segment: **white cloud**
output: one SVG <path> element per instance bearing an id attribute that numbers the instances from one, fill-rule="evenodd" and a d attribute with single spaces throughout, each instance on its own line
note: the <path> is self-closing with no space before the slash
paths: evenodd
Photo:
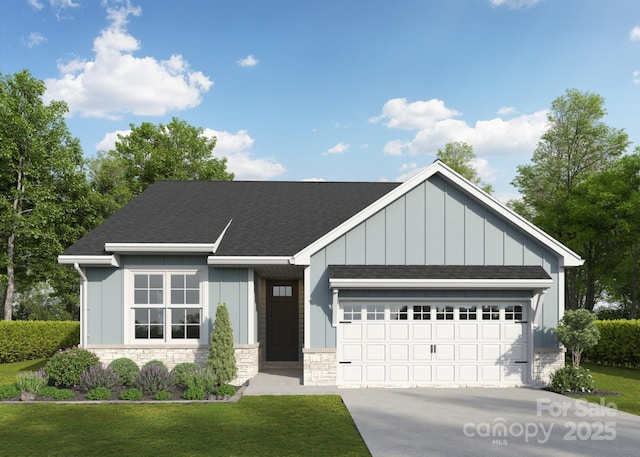
<path id="1" fill-rule="evenodd" d="M 402 156 L 404 150 L 408 145 L 400 140 L 394 140 L 386 143 L 383 150 L 385 154 L 396 156 Z"/>
<path id="2" fill-rule="evenodd" d="M 543 0 L 488 0 L 494 6 L 505 6 L 512 9 L 524 8 L 533 6 L 542 1 Z"/>
<path id="3" fill-rule="evenodd" d="M 495 182 L 497 175 L 497 170 L 491 167 L 486 159 L 480 157 L 476 157 L 471 160 L 470 164 L 477 173 L 481 180 L 488 183 Z"/>
<path id="4" fill-rule="evenodd" d="M 510 106 L 505 106 L 507 107 L 502 107 L 498 110 L 497 114 L 500 115 L 506 115 L 513 114 L 517 112 L 515 108 Z"/>
<path id="5" fill-rule="evenodd" d="M 44 8 L 44 4 L 38 0 L 28 0 L 27 2 L 30 6 L 34 8 L 34 9 L 41 10 Z"/>
<path id="6" fill-rule="evenodd" d="M 254 141 L 250 136 L 246 130 L 240 130 L 234 134 L 226 131 L 218 131 L 208 128 L 204 130 L 204 136 L 211 137 L 215 136 L 217 140 L 214 150 L 214 157 L 227 157 L 227 171 L 235 173 L 235 178 L 239 180 L 263 180 L 272 178 L 285 172 L 286 170 L 283 165 L 271 158 L 267 159 L 255 159 L 250 151 Z"/>
<path id="7" fill-rule="evenodd" d="M 311 177 L 313 178 L 305 178 L 300 180 L 300 181 L 305 182 L 326 182 L 326 179 L 322 178 L 315 178 Z"/>
<path id="8" fill-rule="evenodd" d="M 636 26 L 630 31 L 629 36 L 630 40 L 633 41 L 640 41 L 640 26 Z"/>
<path id="9" fill-rule="evenodd" d="M 27 38 L 23 40 L 24 45 L 29 48 L 33 48 L 45 42 L 46 42 L 46 38 L 42 35 L 39 33 L 35 32 L 31 32 Z"/>
<path id="10" fill-rule="evenodd" d="M 342 154 L 349 150 L 350 146 L 349 144 L 345 144 L 344 142 L 340 142 L 331 148 L 326 151 L 326 154 L 330 154 L 333 155 L 338 154 Z"/>
<path id="11" fill-rule="evenodd" d="M 237 61 L 237 64 L 242 67 L 252 67 L 258 65 L 259 61 L 259 60 L 254 57 L 254 55 L 248 55 L 248 56 L 244 58 Z"/>
<path id="12" fill-rule="evenodd" d="M 443 119 L 448 119 L 459 114 L 457 111 L 447 108 L 442 100 L 434 99 L 426 101 L 419 101 L 408 103 L 406 98 L 389 99 L 385 104 L 380 115 L 369 119 L 369 122 L 376 123 L 382 120 L 386 120 L 385 125 L 390 128 L 406 129 L 409 130 L 431 127 L 437 122 Z"/>
<path id="13" fill-rule="evenodd" d="M 119 138 L 118 136 L 128 136 L 131 132 L 131 130 L 115 130 L 117 131 L 106 133 L 102 140 L 95 144 L 96 151 L 107 151 L 115 149 L 115 145 Z"/>
<path id="14" fill-rule="evenodd" d="M 85 116 L 114 119 L 125 113 L 131 113 L 135 115 L 163 115 L 174 110 L 182 110 L 197 106 L 201 103 L 201 97 L 214 83 L 200 71 L 191 71 L 187 62 L 181 55 L 175 54 L 164 60 L 158 60 L 153 57 L 137 57 L 132 54 L 140 48 L 138 40 L 127 32 L 126 27 L 129 16 L 138 16 L 142 13 L 140 7 L 133 7 L 127 2 L 124 6 L 108 7 L 107 16 L 111 22 L 94 41 L 93 48 L 95 55 L 93 60 L 75 59 L 57 64 L 61 75 L 60 79 L 46 79 L 45 83 L 47 87 L 46 100 L 59 99 L 68 102 L 71 114 L 80 113 Z M 60 4 L 70 4 L 73 2 L 65 1 Z"/>
<path id="15" fill-rule="evenodd" d="M 399 170 L 401 174 L 396 178 L 396 181 L 403 182 L 409 179 L 419 172 L 422 169 L 418 167 L 416 162 L 410 162 L 412 163 L 403 164 Z"/>
<path id="16" fill-rule="evenodd" d="M 633 82 L 636 84 L 640 84 L 640 71 L 634 71 L 633 74 Z"/>

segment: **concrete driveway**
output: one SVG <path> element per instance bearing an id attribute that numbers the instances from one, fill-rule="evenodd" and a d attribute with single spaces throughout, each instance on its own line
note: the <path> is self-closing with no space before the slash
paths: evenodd
<path id="1" fill-rule="evenodd" d="M 545 391 L 523 388 L 473 388 L 451 389 L 430 388 L 410 389 L 340 389 L 339 391 L 359 430 L 374 457 L 408 456 L 555 456 L 640 457 L 640 417 L 615 410 L 615 397 L 604 397 L 603 402 L 613 408 L 588 403 Z"/>

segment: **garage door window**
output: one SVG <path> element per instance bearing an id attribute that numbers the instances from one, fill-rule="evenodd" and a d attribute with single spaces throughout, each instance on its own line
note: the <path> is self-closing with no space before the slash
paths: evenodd
<path id="1" fill-rule="evenodd" d="M 413 320 L 430 320 L 431 318 L 431 306 L 429 305 L 416 305 L 414 306 L 413 307 Z"/>
<path id="2" fill-rule="evenodd" d="M 359 305 L 345 305 L 344 308 L 344 316 L 343 314 L 344 320 L 350 321 L 359 320 L 362 320 L 361 306 Z"/>
<path id="3" fill-rule="evenodd" d="M 514 305 L 512 306 L 506 306 L 505 309 L 505 319 L 508 320 L 522 320 L 522 305 Z"/>
<path id="4" fill-rule="evenodd" d="M 386 305 L 367 305 L 367 320 L 371 321 L 372 320 L 384 320 L 385 316 L 385 311 Z"/>
<path id="5" fill-rule="evenodd" d="M 390 315 L 390 319 L 393 320 L 407 320 L 408 318 L 408 312 L 407 306 L 392 305 L 391 308 Z"/>
<path id="6" fill-rule="evenodd" d="M 500 313 L 499 312 L 499 306 L 497 305 L 483 305 L 482 308 L 482 319 L 485 320 L 499 320 Z"/>
<path id="7" fill-rule="evenodd" d="M 460 307 L 459 310 L 459 319 L 462 320 L 476 320 L 477 310 L 476 306 L 473 306 L 469 307 Z"/>
<path id="8" fill-rule="evenodd" d="M 437 306 L 436 313 L 436 319 L 439 320 L 453 320 L 454 316 L 453 306 Z"/>

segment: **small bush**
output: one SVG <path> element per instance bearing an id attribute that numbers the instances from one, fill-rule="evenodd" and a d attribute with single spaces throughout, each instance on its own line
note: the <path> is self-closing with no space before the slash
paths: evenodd
<path id="1" fill-rule="evenodd" d="M 213 330 L 211 334 L 207 363 L 207 367 L 213 371 L 216 375 L 218 380 L 221 384 L 227 383 L 234 379 L 237 375 L 237 367 L 235 355 L 233 330 L 226 304 L 222 303 L 217 307 Z"/>
<path id="2" fill-rule="evenodd" d="M 107 400 L 111 398 L 111 392 L 110 390 L 103 387 L 100 387 L 93 389 L 88 392 L 87 395 L 88 400 Z"/>
<path id="3" fill-rule="evenodd" d="M 4 385 L 0 385 L 0 400 L 5 400 L 16 399 L 20 396 L 20 392 L 17 387 L 13 384 L 6 384 Z"/>
<path id="4" fill-rule="evenodd" d="M 90 367 L 84 371 L 80 377 L 79 384 L 80 389 L 84 391 L 89 391 L 101 387 L 111 390 L 119 386 L 120 382 L 118 374 L 109 366 L 105 367 L 101 364 Z"/>
<path id="5" fill-rule="evenodd" d="M 151 396 L 160 391 L 165 390 L 172 386 L 172 381 L 171 376 L 166 367 L 153 364 L 145 364 L 136 376 L 134 382 L 134 386 L 142 390 L 145 395 Z"/>
<path id="6" fill-rule="evenodd" d="M 0 321 L 0 363 L 7 363 L 51 357 L 57 350 L 79 344 L 80 340 L 80 327 L 79 322 L 59 321 Z"/>
<path id="7" fill-rule="evenodd" d="M 121 393 L 120 398 L 121 400 L 136 401 L 140 400 L 144 397 L 142 391 L 136 388 L 129 388 Z"/>
<path id="8" fill-rule="evenodd" d="M 172 394 L 170 392 L 166 391 L 158 391 L 153 397 L 154 400 L 162 401 L 169 400 L 172 398 Z"/>
<path id="9" fill-rule="evenodd" d="M 224 384 L 220 386 L 215 390 L 215 395 L 218 396 L 222 397 L 227 396 L 231 396 L 235 395 L 237 389 L 233 386 L 228 384 Z"/>
<path id="10" fill-rule="evenodd" d="M 18 390 L 22 392 L 28 392 L 38 394 L 42 388 L 47 386 L 49 379 L 43 369 L 36 371 L 27 371 L 18 373 L 15 385 Z"/>
<path id="11" fill-rule="evenodd" d="M 144 364 L 144 366 L 157 366 L 162 367 L 166 369 L 167 368 L 165 363 L 163 361 L 157 360 L 152 360 Z"/>
<path id="12" fill-rule="evenodd" d="M 214 393 L 215 389 L 218 387 L 217 378 L 215 374 L 211 369 L 199 367 L 197 371 L 192 372 L 190 376 L 186 379 L 185 386 L 187 389 L 196 387 L 204 390 L 209 393 Z"/>
<path id="13" fill-rule="evenodd" d="M 122 358 L 114 359 L 109 365 L 117 374 L 119 376 L 120 384 L 124 386 L 131 386 L 137 374 L 140 370 L 136 363 L 132 360 L 128 358 Z"/>
<path id="14" fill-rule="evenodd" d="M 65 389 L 61 389 L 51 386 L 47 386 L 40 390 L 39 395 L 44 398 L 51 398 L 55 400 L 69 400 L 73 398 L 75 394 L 71 390 Z"/>
<path id="15" fill-rule="evenodd" d="M 206 395 L 206 391 L 201 387 L 192 387 L 188 389 L 183 393 L 183 398 L 187 400 L 201 400 L 205 399 Z"/>
<path id="16" fill-rule="evenodd" d="M 595 383 L 589 369 L 582 367 L 577 368 L 572 365 L 556 370 L 551 376 L 550 389 L 551 390 L 558 393 L 573 392 L 591 392 L 594 388 Z"/>
<path id="17" fill-rule="evenodd" d="M 200 367 L 198 364 L 190 362 L 185 362 L 176 365 L 171 371 L 172 378 L 175 385 L 181 387 L 188 387 L 193 377 L 198 375 L 200 371 Z"/>
<path id="18" fill-rule="evenodd" d="M 74 347 L 56 352 L 49 360 L 45 366 L 45 372 L 49 377 L 51 382 L 54 386 L 73 387 L 79 383 L 81 374 L 90 367 L 99 364 L 99 358 L 91 352 L 80 348 Z"/>

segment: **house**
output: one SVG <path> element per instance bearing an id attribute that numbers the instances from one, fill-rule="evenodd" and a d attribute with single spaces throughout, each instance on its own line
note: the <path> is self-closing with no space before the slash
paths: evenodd
<path id="1" fill-rule="evenodd" d="M 543 385 L 551 372 L 564 364 L 564 354 L 551 331 L 563 314 L 565 269 L 583 264 L 579 256 L 438 161 L 403 183 L 325 182 L 157 182 L 63 253 L 58 262 L 73 265 L 81 279 L 81 345 L 97 353 L 104 362 L 126 356 L 141 364 L 152 359 L 163 359 L 169 367 L 184 361 L 205 362 L 216 305 L 226 302 L 232 319 L 239 372 L 237 383 L 244 382 L 266 366 L 302 366 L 304 385 L 372 386 L 486 385 L 490 386 Z"/>

